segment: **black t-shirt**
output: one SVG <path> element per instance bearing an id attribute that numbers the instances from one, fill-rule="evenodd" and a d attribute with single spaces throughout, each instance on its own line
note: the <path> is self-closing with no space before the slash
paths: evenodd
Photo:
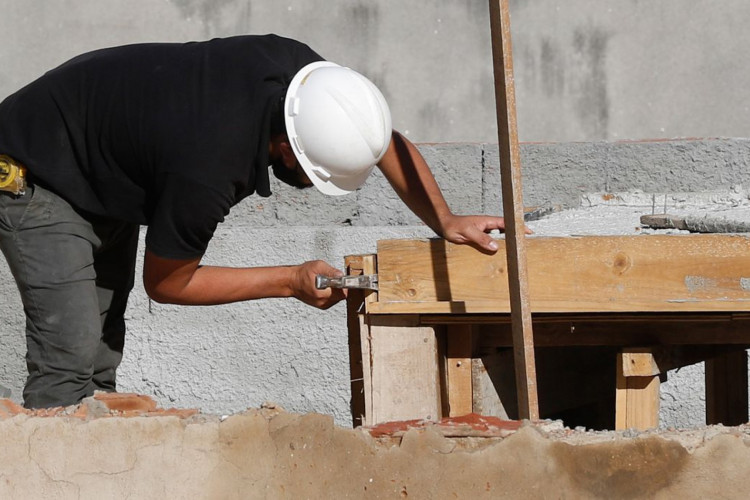
<path id="1" fill-rule="evenodd" d="M 298 69 L 322 58 L 303 43 L 273 35 L 236 37 L 181 44 L 165 43 L 138 44 L 99 50 L 76 57 L 48 73 L 0 103 L 0 154 L 10 155 L 28 168 L 32 180 L 57 193 L 81 211 L 148 225 L 146 246 L 159 257 L 181 259 L 201 257 L 218 224 L 238 201 L 254 192 L 269 197 L 268 152 L 270 114 Z"/>

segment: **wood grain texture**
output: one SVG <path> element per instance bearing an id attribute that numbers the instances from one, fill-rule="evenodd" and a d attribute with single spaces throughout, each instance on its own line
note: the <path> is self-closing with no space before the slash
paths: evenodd
<path id="1" fill-rule="evenodd" d="M 365 303 L 376 299 L 376 293 L 370 290 L 351 289 L 347 297 L 347 316 L 351 393 L 350 407 L 352 414 L 352 422 L 355 427 L 362 425 L 367 411 L 365 388 L 365 370 L 363 366 L 363 359 L 367 360 L 367 372 L 369 384 L 369 355 L 363 358 L 363 343 L 368 342 L 369 332 L 368 326 L 364 322 L 362 311 Z M 345 257 L 345 265 L 347 274 L 353 275 L 372 274 L 376 272 L 376 255 L 359 255 Z M 369 350 L 369 344 L 364 346 Z"/>
<path id="2" fill-rule="evenodd" d="M 660 393 L 660 380 L 658 375 L 650 376 L 626 376 L 622 367 L 627 364 L 623 358 L 628 355 L 627 351 L 618 355 L 617 366 L 617 376 L 615 426 L 616 430 L 632 429 L 645 430 L 658 427 L 659 419 Z M 639 350 L 639 354 L 643 354 L 646 350 Z"/>
<path id="3" fill-rule="evenodd" d="M 434 326 L 419 326 L 415 316 L 399 316 L 375 317 L 369 316 L 368 334 L 362 353 L 365 368 L 366 416 L 364 425 L 375 425 L 383 422 L 414 419 L 437 420 L 442 417 L 441 405 L 437 339 Z"/>
<path id="4" fill-rule="evenodd" d="M 508 280 L 514 342 L 514 353 L 516 361 L 516 377 L 521 417 L 535 420 L 539 418 L 534 353 L 534 347 L 530 306 L 526 249 L 524 230 L 523 197 L 520 148 L 518 139 L 509 0 L 489 0 L 490 25 L 491 33 L 500 160 L 502 198 L 507 245 Z"/>
<path id="5" fill-rule="evenodd" d="M 473 352 L 473 327 L 469 325 L 453 325 L 447 328 L 446 337 L 446 380 L 448 399 L 448 417 L 462 416 L 473 412 L 472 358 Z"/>
<path id="6" fill-rule="evenodd" d="M 529 295 L 531 311 L 535 313 L 657 312 L 684 311 L 750 311 L 750 238 L 742 235 L 701 235 L 601 236 L 528 238 Z M 427 240 L 383 240 L 378 243 L 378 270 L 380 287 L 378 302 L 371 304 L 370 312 L 383 314 L 391 312 L 454 313 L 511 312 L 504 241 L 499 239 L 500 250 L 491 256 L 468 246 L 452 244 L 440 239 Z"/>

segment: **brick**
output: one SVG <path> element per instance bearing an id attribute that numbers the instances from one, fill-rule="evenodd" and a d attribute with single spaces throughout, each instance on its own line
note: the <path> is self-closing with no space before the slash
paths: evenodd
<path id="1" fill-rule="evenodd" d="M 9 399 L 0 399 L 0 420 L 8 419 L 20 414 L 42 418 L 60 417 L 65 418 L 74 418 L 87 420 L 98 418 L 105 418 L 114 416 L 125 417 L 143 416 L 156 417 L 174 416 L 183 419 L 188 418 L 199 413 L 198 409 L 164 409 L 158 408 L 156 403 L 150 396 L 128 393 L 108 393 L 98 392 L 91 398 L 86 398 L 81 404 L 64 407 L 41 408 L 32 410 L 26 409 Z"/>
<path id="2" fill-rule="evenodd" d="M 10 418 L 19 414 L 27 414 L 30 412 L 9 399 L 0 399 L 0 419 L 5 419 Z"/>
<path id="3" fill-rule="evenodd" d="M 155 401 L 149 396 L 130 393 L 103 393 L 99 392 L 94 394 L 94 399 L 101 402 L 111 411 L 123 412 L 126 416 L 137 415 L 155 411 L 157 406 Z"/>

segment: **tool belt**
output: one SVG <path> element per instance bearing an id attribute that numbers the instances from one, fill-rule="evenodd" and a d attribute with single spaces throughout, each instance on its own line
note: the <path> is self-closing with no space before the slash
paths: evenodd
<path id="1" fill-rule="evenodd" d="M 9 156 L 0 154 L 0 191 L 10 192 L 16 195 L 24 195 L 27 186 L 26 173 L 26 168 Z"/>

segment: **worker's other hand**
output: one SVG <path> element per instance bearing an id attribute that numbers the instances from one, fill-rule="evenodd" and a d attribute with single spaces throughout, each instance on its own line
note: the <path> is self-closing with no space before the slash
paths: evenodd
<path id="1" fill-rule="evenodd" d="M 476 247 L 481 250 L 492 253 L 496 252 L 498 249 L 497 243 L 488 233 L 493 230 L 505 231 L 505 223 L 503 217 L 486 216 L 463 216 L 451 215 L 443 223 L 443 232 L 442 236 L 449 241 L 458 244 L 468 244 Z M 531 230 L 525 228 L 525 234 L 532 234 Z"/>
<path id="2" fill-rule="evenodd" d="M 309 261 L 297 266 L 294 271 L 291 285 L 293 296 L 305 303 L 321 309 L 327 309 L 342 300 L 346 298 L 346 289 L 341 289 L 328 288 L 321 290 L 316 288 L 315 283 L 317 275 L 322 275 L 330 277 L 340 277 L 344 275 L 341 271 L 331 266 L 323 261 L 317 260 L 315 261 Z"/>

